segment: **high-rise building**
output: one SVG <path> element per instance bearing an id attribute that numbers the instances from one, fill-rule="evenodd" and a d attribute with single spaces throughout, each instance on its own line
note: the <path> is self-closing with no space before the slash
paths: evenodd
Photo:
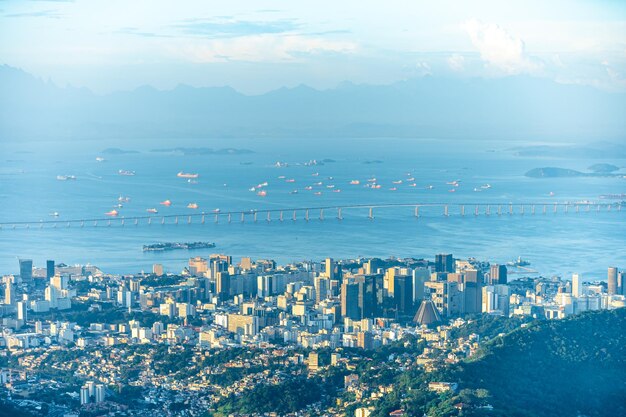
<path id="1" fill-rule="evenodd" d="M 47 260 L 46 263 L 46 279 L 48 280 L 55 275 L 55 264 L 54 260 Z"/>
<path id="2" fill-rule="evenodd" d="M 424 297 L 424 283 L 430 280 L 430 272 L 428 268 L 417 268 L 412 271 L 413 285 L 413 303 L 419 303 Z"/>
<path id="3" fill-rule="evenodd" d="M 8 305 L 13 305 L 15 301 L 15 295 L 14 293 L 12 277 L 5 277 L 5 299 L 4 303 Z"/>
<path id="4" fill-rule="evenodd" d="M 274 284 L 273 286 L 274 276 L 270 275 L 257 276 L 257 293 L 258 297 L 263 298 L 268 297 L 274 294 Z"/>
<path id="5" fill-rule="evenodd" d="M 412 276 L 395 275 L 394 280 L 394 297 L 397 313 L 402 314 L 413 314 L 413 299 Z"/>
<path id="6" fill-rule="evenodd" d="M 582 295 L 582 279 L 580 275 L 581 274 L 573 274 L 572 277 L 572 296 L 575 297 L 581 297 Z"/>
<path id="7" fill-rule="evenodd" d="M 86 386 L 82 386 L 80 389 L 80 403 L 81 405 L 88 404 L 90 399 L 89 390 L 90 389 Z"/>
<path id="8" fill-rule="evenodd" d="M 189 259 L 188 269 L 191 275 L 204 275 L 208 269 L 208 265 L 207 260 L 201 257 L 195 257 Z"/>
<path id="9" fill-rule="evenodd" d="M 98 403 L 103 402 L 105 398 L 105 386 L 102 384 L 97 384 L 95 387 L 95 402 Z"/>
<path id="10" fill-rule="evenodd" d="M 319 357 L 318 353 L 314 352 L 310 352 L 308 358 L 308 368 L 309 370 L 314 372 L 318 370 L 319 366 Z"/>
<path id="11" fill-rule="evenodd" d="M 500 284 L 504 285 L 507 284 L 507 269 L 506 265 L 492 264 L 490 267 L 489 285 L 495 285 Z"/>
<path id="12" fill-rule="evenodd" d="M 32 279 L 33 261 L 30 259 L 20 259 L 19 262 L 20 271 L 20 275 L 22 280 L 22 282 L 30 282 Z"/>
<path id="13" fill-rule="evenodd" d="M 323 275 L 328 278 L 332 280 L 339 280 L 342 278 L 341 269 L 340 265 L 334 262 L 332 258 L 326 258 L 324 262 L 324 270 Z"/>
<path id="14" fill-rule="evenodd" d="M 442 273 L 454 272 L 454 260 L 451 254 L 437 254 L 435 257 L 435 272 L 444 272 Z"/>
<path id="15" fill-rule="evenodd" d="M 320 276 L 315 278 L 314 282 L 316 302 L 318 304 L 322 301 L 328 298 L 330 287 L 330 279 L 326 277 Z"/>
<path id="16" fill-rule="evenodd" d="M 382 280 L 382 276 L 374 274 L 372 275 L 362 275 L 354 278 L 354 282 L 358 284 L 359 287 L 358 292 L 358 305 L 360 318 L 374 318 L 378 313 L 378 305 L 383 301 L 378 298 L 380 285 Z"/>
<path id="17" fill-rule="evenodd" d="M 492 286 L 487 286 L 483 287 L 483 304 L 482 311 L 485 313 L 498 313 L 508 317 L 509 311 L 510 288 L 506 285 L 494 285 Z"/>
<path id="18" fill-rule="evenodd" d="M 342 317 L 347 318 L 354 320 L 360 320 L 361 316 L 359 306 L 359 283 L 345 281 L 341 286 L 341 313 Z"/>
<path id="19" fill-rule="evenodd" d="M 625 289 L 626 284 L 624 281 L 626 278 L 626 273 L 622 271 L 618 273 L 617 278 L 617 284 L 618 294 L 622 295 L 626 295 L 626 287 Z"/>
<path id="20" fill-rule="evenodd" d="M 20 320 L 25 323 L 27 320 L 27 302 L 23 301 L 21 301 L 17 303 L 17 319 Z"/>
<path id="21" fill-rule="evenodd" d="M 613 295 L 618 294 L 618 269 L 615 267 L 609 267 L 608 270 L 607 278 L 608 282 L 608 293 L 609 295 Z"/>
<path id="22" fill-rule="evenodd" d="M 230 276 L 228 272 L 216 272 L 216 290 L 219 300 L 223 301 L 229 298 L 230 294 Z"/>
<path id="23" fill-rule="evenodd" d="M 463 306 L 463 313 L 479 313 L 482 309 L 482 295 L 483 277 L 481 272 L 475 269 L 468 269 L 464 271 L 462 279 L 463 284 L 461 289 L 463 294 L 464 301 Z"/>
<path id="24" fill-rule="evenodd" d="M 430 281 L 425 283 L 425 290 L 429 295 L 429 297 L 443 316 L 448 317 L 456 315 L 462 312 L 463 303 L 462 294 L 459 289 L 459 285 L 457 282 L 437 281 Z"/>

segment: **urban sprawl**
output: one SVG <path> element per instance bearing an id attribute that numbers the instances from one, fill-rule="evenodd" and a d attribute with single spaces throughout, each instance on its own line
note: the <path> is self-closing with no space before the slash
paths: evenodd
<path id="1" fill-rule="evenodd" d="M 497 265 L 473 259 L 454 259 L 451 254 L 437 254 L 433 260 L 406 258 L 308 261 L 279 266 L 274 261 L 243 258 L 237 263 L 228 255 L 189 258 L 188 266 L 178 273 L 165 272 L 163 265 L 155 264 L 151 273 L 111 275 L 94 266 L 69 266 L 48 261 L 44 268 L 34 267 L 32 260 L 19 260 L 19 275 L 3 275 L 2 334 L 0 341 L 0 383 L 4 388 L 1 400 L 21 410 L 60 416 L 97 415 L 315 415 L 368 417 L 394 388 L 384 378 L 385 372 L 421 372 L 434 375 L 442 366 L 473 357 L 485 339 L 482 334 L 463 330 L 483 316 L 517 319 L 517 327 L 536 320 L 557 319 L 590 310 L 613 309 L 626 306 L 624 273 L 611 266 L 606 277 L 528 277 L 515 265 Z M 262 385 L 266 396 L 298 391 L 292 409 L 273 412 L 246 410 L 245 394 Z M 422 388 L 436 396 L 461 390 L 457 381 L 429 379 Z M 405 416 L 402 407 L 388 415 Z M 487 400 L 480 407 L 490 408 Z"/>

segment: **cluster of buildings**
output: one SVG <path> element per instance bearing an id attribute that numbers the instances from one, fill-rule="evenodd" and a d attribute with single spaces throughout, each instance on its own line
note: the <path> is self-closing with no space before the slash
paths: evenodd
<path id="1" fill-rule="evenodd" d="M 321 348 L 339 349 L 348 348 L 374 349 L 395 342 L 410 334 L 428 343 L 428 347 L 417 360 L 425 369 L 442 362 L 453 362 L 472 355 L 479 347 L 479 335 L 453 340 L 449 338 L 450 330 L 464 324 L 463 318 L 481 313 L 505 316 L 525 316 L 543 319 L 555 319 L 589 310 L 626 307 L 624 272 L 609 267 L 606 281 L 584 282 L 577 273 L 570 279 L 530 277 L 510 280 L 511 267 L 468 259 L 454 259 L 451 254 L 439 254 L 431 261 L 420 259 L 350 259 L 338 261 L 329 258 L 320 263 L 307 261 L 278 266 L 274 261 L 243 258 L 236 264 L 229 255 L 216 254 L 205 257 L 193 257 L 180 274 L 166 274 L 162 265 L 155 264 L 152 273 L 127 275 L 109 275 L 92 266 L 68 266 L 48 261 L 45 268 L 34 268 L 31 260 L 20 260 L 20 274 L 3 276 L 2 332 L 0 347 L 17 354 L 33 350 L 46 352 L 60 349 L 115 349 L 136 345 L 194 346 L 199 352 L 242 346 L 257 348 L 287 346 L 312 350 L 308 357 L 300 356 L 294 361 L 306 365 L 311 373 L 322 366 L 315 350 Z M 83 406 L 103 403 L 108 386 L 120 383 L 120 374 L 109 364 L 111 371 L 105 376 L 89 366 L 76 370 L 86 381 L 77 396 Z M 172 387 L 176 381 L 156 379 L 152 384 Z M 36 372 L 37 360 L 22 362 Z M 342 361 L 341 355 L 334 353 L 330 363 Z M 74 311 L 80 311 L 83 319 L 78 321 Z M 131 315 L 145 319 L 119 319 Z"/>

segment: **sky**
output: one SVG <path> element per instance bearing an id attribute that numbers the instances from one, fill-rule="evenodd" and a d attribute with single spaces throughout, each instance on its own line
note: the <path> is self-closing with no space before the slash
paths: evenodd
<path id="1" fill-rule="evenodd" d="M 274 1 L 258 0 L 197 1 L 39 0 L 0 0 L 0 63 L 16 67 L 62 86 L 86 87 L 100 93 L 132 89 L 146 84 L 165 90 L 181 84 L 196 86 L 231 86 L 244 93 L 257 94 L 279 88 L 306 84 L 319 89 L 332 88 L 343 82 L 383 84 L 425 75 L 445 77 L 498 77 L 520 75 L 548 78 L 558 82 L 591 85 L 608 91 L 626 91 L 626 1 L 534 0 L 509 1 L 391 0 L 381 1 L 359 0 Z"/>

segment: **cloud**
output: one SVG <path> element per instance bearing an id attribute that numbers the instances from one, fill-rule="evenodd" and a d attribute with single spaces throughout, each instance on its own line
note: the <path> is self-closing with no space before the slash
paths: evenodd
<path id="1" fill-rule="evenodd" d="M 465 67 L 465 57 L 459 54 L 453 54 L 447 58 L 447 61 L 448 65 L 452 70 L 457 71 L 463 71 Z"/>
<path id="2" fill-rule="evenodd" d="M 205 37 L 214 39 L 223 38 L 230 38 L 253 35 L 286 33 L 296 30 L 299 26 L 294 20 L 288 19 L 284 19 L 272 21 L 257 21 L 237 20 L 230 17 L 223 17 L 218 19 L 188 19 L 181 23 L 172 26 L 173 28 L 186 34 Z"/>
<path id="3" fill-rule="evenodd" d="M 355 52 L 357 48 L 356 44 L 344 41 L 336 41 L 299 35 L 282 35 L 264 34 L 226 39 L 215 39 L 207 42 L 178 45 L 171 52 L 193 62 L 202 63 L 235 61 L 256 62 L 295 62 L 307 56 L 321 54 L 345 54 Z"/>
<path id="4" fill-rule="evenodd" d="M 5 13 L 4 17 L 13 18 L 18 18 L 39 17 L 59 19 L 64 15 L 57 10 L 41 10 L 43 11 L 26 12 L 6 14 Z"/>
<path id="5" fill-rule="evenodd" d="M 472 43 L 478 50 L 482 59 L 489 65 L 502 71 L 509 74 L 526 73 L 531 73 L 541 69 L 542 65 L 540 61 L 528 55 L 525 50 L 524 42 L 520 39 L 515 37 L 503 28 L 495 24 L 489 24 L 476 20 L 468 20 L 462 24 L 462 28 L 466 31 L 469 36 Z"/>

